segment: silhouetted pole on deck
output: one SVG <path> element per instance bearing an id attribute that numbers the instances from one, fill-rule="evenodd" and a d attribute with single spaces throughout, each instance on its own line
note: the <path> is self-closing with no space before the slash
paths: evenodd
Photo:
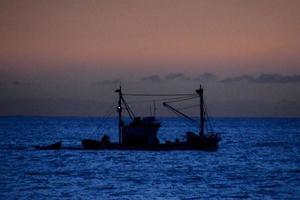
<path id="1" fill-rule="evenodd" d="M 114 92 L 117 92 L 119 95 L 118 105 L 117 109 L 119 121 L 118 123 L 119 131 L 119 144 L 123 143 L 122 142 L 122 127 L 123 123 L 122 118 L 122 97 L 121 84 L 119 88 L 120 89 L 118 89 Z"/>
<path id="2" fill-rule="evenodd" d="M 204 134 L 204 120 L 205 122 L 204 115 L 204 104 L 203 93 L 203 89 L 200 84 L 200 88 L 197 90 L 195 91 L 199 94 L 200 100 L 200 122 L 199 127 L 200 125 L 199 129 L 200 133 L 199 131 L 200 136 L 203 136 Z"/>

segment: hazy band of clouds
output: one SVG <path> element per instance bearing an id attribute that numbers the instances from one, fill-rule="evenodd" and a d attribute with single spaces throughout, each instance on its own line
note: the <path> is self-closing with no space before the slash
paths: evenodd
<path id="1" fill-rule="evenodd" d="M 111 79 L 113 80 L 106 79 L 108 80 L 98 81 L 93 83 L 93 85 L 114 85 L 122 83 L 121 82 L 121 80 L 119 79 Z"/>
<path id="2" fill-rule="evenodd" d="M 30 82 L 19 81 L 15 80 L 17 81 L 13 81 L 12 80 L 11 85 L 16 86 L 30 86 L 33 84 Z"/>
<path id="3" fill-rule="evenodd" d="M 252 83 L 262 83 L 260 84 L 267 83 L 295 83 L 300 82 L 300 75 L 290 75 L 272 74 L 262 74 L 256 77 L 249 75 L 245 75 L 233 77 L 226 78 L 221 81 L 223 83 L 232 83 L 244 81 Z"/>
<path id="4" fill-rule="evenodd" d="M 147 76 L 141 78 L 140 81 L 148 81 L 160 83 L 170 81 L 215 81 L 218 79 L 217 75 L 214 74 L 209 72 L 205 72 L 195 77 L 191 77 L 183 73 L 170 73 L 164 76 L 164 78 L 160 78 L 162 77 L 158 74 L 155 74 Z"/>
<path id="5" fill-rule="evenodd" d="M 165 80 L 190 80 L 191 78 L 182 73 L 171 73 L 165 76 Z"/>
<path id="6" fill-rule="evenodd" d="M 14 86 L 30 86 L 34 84 L 31 82 L 17 81 L 18 80 L 7 83 L 9 84 L 2 82 L 0 82 L 0 87 L 3 86 L 11 85 Z"/>
<path id="7" fill-rule="evenodd" d="M 216 81 L 218 79 L 217 75 L 214 74 L 209 72 L 204 72 L 206 73 L 201 74 L 193 80 L 197 81 Z"/>
<path id="8" fill-rule="evenodd" d="M 136 81 L 146 82 L 159 83 L 163 83 L 175 81 L 189 81 L 193 82 L 197 81 L 204 82 L 210 82 L 233 83 L 243 82 L 253 83 L 264 84 L 268 83 L 272 84 L 279 83 L 300 83 L 300 75 L 285 75 L 274 73 L 270 74 L 266 73 L 261 74 L 257 76 L 249 75 L 248 74 L 232 77 L 228 77 L 221 80 L 219 78 L 216 74 L 210 72 L 206 72 L 195 76 L 189 76 L 183 73 L 170 73 L 162 77 L 162 76 L 158 74 L 154 74 L 147 76 L 142 77 Z M 95 85 L 112 85 L 120 83 L 122 80 L 118 79 L 105 80 L 93 83 Z M 128 80 L 127 82 L 135 81 L 133 80 Z M 20 84 L 18 81 L 16 84 Z"/>
<path id="9" fill-rule="evenodd" d="M 159 75 L 155 74 L 154 75 L 146 76 L 141 78 L 140 80 L 143 81 L 147 81 L 159 83 L 163 81 Z"/>

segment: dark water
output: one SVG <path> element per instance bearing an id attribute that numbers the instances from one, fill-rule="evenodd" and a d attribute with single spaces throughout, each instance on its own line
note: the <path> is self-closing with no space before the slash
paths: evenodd
<path id="1" fill-rule="evenodd" d="M 112 135 L 113 140 L 117 142 L 116 119 L 105 120 L 100 118 L 48 118 L 18 117 L 1 117 L 0 122 L 0 176 L 0 199 L 7 199 L 208 199 L 300 199 L 300 119 L 214 119 L 215 130 L 222 133 L 222 141 L 218 152 L 183 151 L 163 152 L 127 151 L 95 151 L 73 150 L 47 151 L 36 151 L 32 149 L 32 145 L 49 144 L 62 140 L 64 147 L 80 147 L 80 140 L 86 138 L 98 139 L 103 131 Z M 160 140 L 182 138 L 184 132 L 188 130 L 188 126 L 178 119 L 164 118 L 162 122 L 163 127 L 159 133 Z M 100 129 L 96 129 L 100 124 Z"/>

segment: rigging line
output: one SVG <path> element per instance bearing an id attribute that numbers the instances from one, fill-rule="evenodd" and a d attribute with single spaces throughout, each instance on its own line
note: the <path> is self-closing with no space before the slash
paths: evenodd
<path id="1" fill-rule="evenodd" d="M 192 122 L 187 120 L 182 116 L 177 115 L 181 118 L 183 118 L 182 122 L 187 125 L 190 126 L 191 126 L 196 129 L 198 128 L 198 125 L 193 124 Z M 173 114 L 175 113 L 170 110 L 167 111 Z"/>
<path id="2" fill-rule="evenodd" d="M 109 113 L 105 119 L 105 120 L 109 120 L 112 116 L 112 114 L 114 110 L 115 109 L 111 109 L 110 113 Z"/>
<path id="3" fill-rule="evenodd" d="M 111 105 L 107 107 L 107 111 L 106 109 L 103 116 L 104 116 L 104 118 L 108 117 L 106 116 L 111 114 L 108 113 L 111 113 L 113 109 L 113 108 L 117 107 L 117 104 L 115 100 L 116 100 L 116 97 L 113 97 L 113 101 L 109 103 L 111 104 L 108 105 Z"/>
<path id="4" fill-rule="evenodd" d="M 185 123 L 187 125 L 192 126 L 192 129 L 193 127 L 196 131 L 197 130 L 199 126 L 197 123 L 197 125 L 193 123 L 192 122 L 185 119 L 184 121 L 183 119 L 183 123 Z M 184 119 L 183 116 L 182 118 Z"/>
<path id="5" fill-rule="evenodd" d="M 128 113 L 130 118 L 133 120 L 135 117 L 134 113 L 125 99 L 122 97 L 122 100 L 125 106 L 125 110 L 126 109 Z"/>
<path id="6" fill-rule="evenodd" d="M 128 103 L 142 103 L 153 102 L 153 100 L 157 102 L 165 101 L 170 100 L 177 100 L 186 98 L 189 96 L 181 96 L 179 97 L 167 98 L 157 99 L 157 98 L 149 100 L 140 100 L 128 101 Z M 193 94 L 195 95 L 190 95 L 190 97 L 195 96 L 199 97 L 198 96 L 197 94 Z"/>
<path id="7" fill-rule="evenodd" d="M 167 111 L 171 112 L 176 115 L 183 119 L 183 122 L 188 125 L 190 125 L 197 129 L 199 125 L 198 122 L 196 125 L 196 123 L 186 119 L 186 118 L 181 115 L 180 115 L 172 110 L 167 109 Z"/>
<path id="8" fill-rule="evenodd" d="M 199 126 L 198 122 L 193 119 L 182 112 L 179 111 L 166 103 L 163 103 L 164 106 L 168 109 L 172 111 L 176 114 L 180 116 L 185 118 L 185 119 L 190 121 L 198 125 Z"/>
<path id="9" fill-rule="evenodd" d="M 123 93 L 124 96 L 186 96 L 195 95 L 193 94 L 135 94 L 127 93 Z"/>
<path id="10" fill-rule="evenodd" d="M 112 104 L 111 108 L 106 116 L 107 116 L 106 119 L 107 119 L 111 118 L 114 111 L 117 106 L 117 103 L 113 103 L 113 106 Z"/>
<path id="11" fill-rule="evenodd" d="M 209 117 L 207 108 L 205 103 L 204 102 L 204 107 L 207 119 L 208 125 L 212 132 L 214 132 L 212 123 L 210 117 Z"/>
<path id="12" fill-rule="evenodd" d="M 116 106 L 116 105 L 115 101 L 113 101 L 108 108 L 104 114 L 103 120 L 106 121 L 110 118 L 108 117 L 111 117 L 112 114 L 114 109 Z M 92 133 L 94 134 L 96 132 L 101 128 L 103 124 L 101 123 L 102 124 L 98 124 L 95 129 Z"/>
<path id="13" fill-rule="evenodd" d="M 117 107 L 117 102 L 116 104 L 114 100 L 110 105 L 106 111 L 104 115 L 104 119 L 110 118 L 114 109 Z"/>
<path id="14" fill-rule="evenodd" d="M 214 132 L 213 125 L 211 118 L 209 116 L 208 111 L 206 105 L 207 104 L 204 104 L 205 110 L 207 116 L 207 120 L 209 125 L 212 132 Z"/>
<path id="15" fill-rule="evenodd" d="M 196 94 L 192 94 L 194 95 L 185 96 L 177 97 L 169 98 L 157 99 L 160 101 L 173 100 L 185 98 L 190 97 L 197 96 L 198 98 L 198 95 Z"/>
<path id="16" fill-rule="evenodd" d="M 108 111 L 105 117 L 104 117 L 102 122 L 104 122 L 103 123 L 98 125 L 94 131 L 92 132 L 93 134 L 97 132 L 98 132 L 102 127 L 104 131 L 104 129 L 103 124 L 104 123 L 108 121 L 112 116 L 112 114 L 114 110 L 115 106 L 113 106 L 108 110 L 109 112 L 108 114 Z M 114 105 L 116 105 L 115 103 Z"/>
<path id="17" fill-rule="evenodd" d="M 192 108 L 197 107 L 201 106 L 199 105 L 201 104 L 197 104 L 193 105 L 184 107 L 178 108 L 178 110 L 183 110 Z"/>
<path id="18" fill-rule="evenodd" d="M 198 123 L 194 123 L 191 121 L 189 121 L 186 119 L 183 121 L 187 123 L 185 124 L 190 124 L 192 126 L 196 129 L 198 129 L 199 125 Z M 184 119 L 183 116 L 182 118 Z"/>
<path id="19" fill-rule="evenodd" d="M 135 116 L 133 112 L 129 106 L 128 104 L 123 97 L 121 99 L 125 106 L 125 108 L 127 111 L 131 119 L 134 119 Z"/>
<path id="20" fill-rule="evenodd" d="M 192 96 L 194 97 L 190 97 L 182 99 L 181 99 L 170 101 L 166 101 L 166 103 L 171 103 L 180 102 L 193 99 L 198 98 L 198 96 Z"/>
<path id="21" fill-rule="evenodd" d="M 115 106 L 113 109 L 112 108 L 106 119 L 107 120 L 111 119 L 114 111 Z"/>
<path id="22" fill-rule="evenodd" d="M 107 118 L 107 116 L 110 116 L 112 112 L 115 108 L 116 106 L 117 108 L 117 104 L 116 103 L 112 103 L 108 110 L 106 111 L 108 112 L 105 112 L 104 118 Z"/>

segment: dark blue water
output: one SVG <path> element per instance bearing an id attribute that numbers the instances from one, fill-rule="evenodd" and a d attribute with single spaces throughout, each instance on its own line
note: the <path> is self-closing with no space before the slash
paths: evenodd
<path id="1" fill-rule="evenodd" d="M 64 147 L 80 147 L 80 140 L 86 138 L 99 139 L 104 132 L 111 135 L 113 140 L 117 142 L 116 119 L 86 118 L 61 118 L 1 117 L 0 122 L 0 199 L 208 199 L 300 199 L 300 119 L 214 119 L 215 130 L 222 133 L 222 139 L 219 150 L 215 152 L 187 151 L 159 152 L 129 151 L 95 151 L 75 150 L 39 151 L 33 150 L 32 146 L 63 141 Z M 161 119 L 163 127 L 158 134 L 161 140 L 181 138 L 189 127 L 178 119 L 172 118 Z"/>

